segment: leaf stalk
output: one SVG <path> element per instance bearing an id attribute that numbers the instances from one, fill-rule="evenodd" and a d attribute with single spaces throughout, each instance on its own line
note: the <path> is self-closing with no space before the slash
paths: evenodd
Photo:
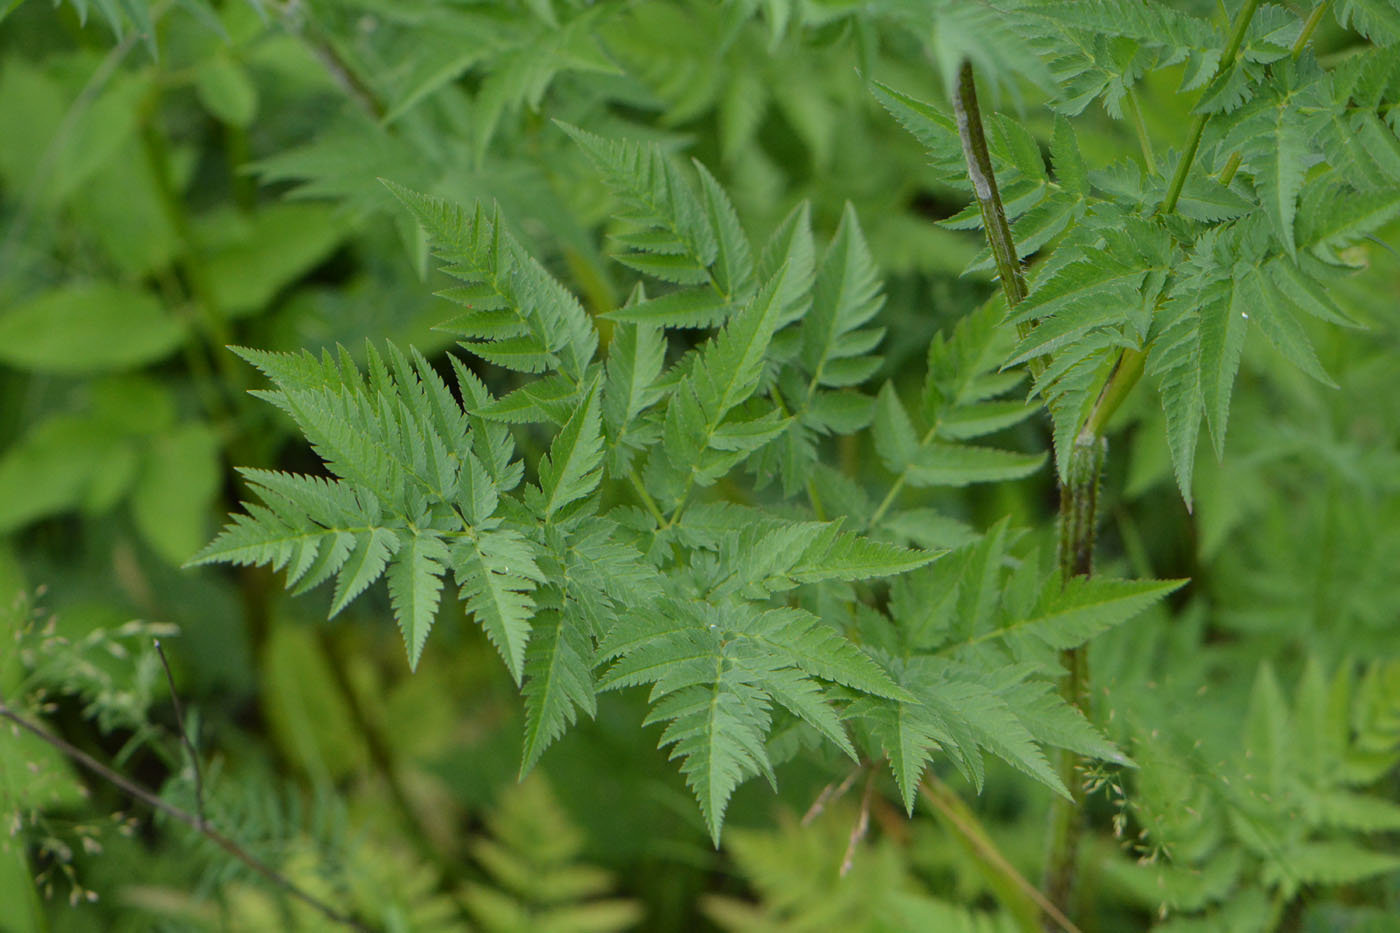
<path id="1" fill-rule="evenodd" d="M 1082 432 L 1100 435 L 1105 425 L 1134 387 L 1143 373 L 1145 355 L 1141 349 L 1129 349 L 1122 353 L 1110 379 L 1104 388 Z M 1176 167 L 1165 198 L 1158 210 L 1159 215 L 1172 213 L 1176 208 L 1209 118 L 1209 114 L 1198 114 L 1193 122 L 1186 148 Z M 1260 0 L 1247 0 L 1234 25 L 1215 77 L 1232 67 L 1242 45 L 1250 23 Z M 1331 0 L 1324 0 L 1313 13 L 1294 47 L 1294 55 L 1298 54 Z M 1221 183 L 1228 185 L 1241 160 L 1237 154 L 1232 156 L 1221 174 Z M 1130 108 L 1137 114 L 1135 98 L 1129 95 Z M 1144 129 L 1139 122 L 1139 133 Z"/>
<path id="2" fill-rule="evenodd" d="M 1210 113 L 1198 113 L 1193 121 L 1187 145 L 1177 166 L 1159 213 L 1166 214 L 1172 213 L 1176 207 L 1199 146 L 1206 125 L 1210 117 Z M 1233 65 L 1253 16 L 1259 4 L 1259 0 L 1246 0 L 1234 26 L 1214 77 L 1217 77 Z"/>

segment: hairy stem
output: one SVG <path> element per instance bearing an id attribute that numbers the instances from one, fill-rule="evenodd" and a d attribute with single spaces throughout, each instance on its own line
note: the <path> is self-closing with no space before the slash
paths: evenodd
<path id="1" fill-rule="evenodd" d="M 20 714 L 0 699 L 0 717 L 39 738 L 79 765 L 111 784 L 130 797 L 169 817 L 190 827 L 255 872 L 282 889 L 290 896 L 311 907 L 332 922 L 366 933 L 372 933 L 373 928 L 355 917 L 326 903 L 299 886 L 286 876 L 250 853 L 234 840 L 215 829 L 202 817 L 174 805 L 99 761 L 87 753 Z"/>
<path id="2" fill-rule="evenodd" d="M 985 231 L 1008 307 L 1013 307 L 1026 297 L 1027 288 L 996 181 L 982 124 L 971 63 L 965 60 L 959 72 L 958 86 L 953 96 L 954 113 L 969 175 L 981 213 Z M 1029 324 L 1018 325 L 1023 338 L 1029 330 Z"/>
<path id="3" fill-rule="evenodd" d="M 953 106 L 965 157 L 1009 310 L 1025 298 L 1027 290 L 997 187 L 981 124 L 971 64 L 964 61 Z M 1097 495 L 1097 477 L 1102 465 L 1102 444 L 1095 433 L 1081 434 L 1071 455 L 1068 481 L 1060 486 L 1061 510 L 1060 561 L 1064 580 L 1076 574 L 1087 574 L 1092 563 L 1093 519 Z M 1077 861 L 1082 822 L 1083 790 L 1077 775 L 1080 761 L 1073 752 L 1061 751 L 1058 767 L 1063 784 L 1071 790 L 1071 800 L 1058 797 L 1053 801 L 1044 891 L 1052 910 L 1043 912 L 1046 930 L 1064 928 L 1074 891 L 1074 867 Z M 1061 656 L 1067 672 L 1060 689 L 1067 701 L 1083 709 L 1082 695 L 1087 688 L 1087 670 L 1082 651 L 1074 648 Z M 1136 376 L 1122 381 L 1111 397 L 1120 399 L 1136 380 Z M 1017 326 L 1024 338 L 1032 326 L 1028 323 Z M 1032 364 L 1032 373 L 1039 375 L 1046 363 Z"/>
<path id="4" fill-rule="evenodd" d="M 994 258 L 1000 282 L 1009 310 L 1026 297 L 1027 287 L 999 192 L 981 119 L 973 72 L 970 62 L 965 61 L 960 69 L 958 84 L 952 96 L 957 127 L 969 175 L 982 216 L 985 233 Z M 899 475 L 867 523 L 868 528 L 876 526 L 893 504 L 906 482 L 909 471 L 907 467 Z M 931 441 L 940 426 L 935 423 L 924 436 L 920 446 Z M 1018 324 L 1018 333 L 1023 337 L 1030 332 L 1030 323 Z M 1041 360 L 1031 362 L 1032 373 L 1038 373 L 1045 366 Z"/>
<path id="5" fill-rule="evenodd" d="M 1086 429 L 1076 439 L 1071 453 L 1067 480 L 1061 488 L 1059 531 L 1059 564 L 1062 581 L 1076 576 L 1089 577 L 1092 572 L 1099 479 L 1107 447 L 1099 435 Z M 1080 772 L 1080 755 L 1061 748 L 1056 755 L 1057 773 L 1072 796 L 1068 800 L 1058 797 L 1052 802 L 1047 856 L 1043 888 L 1049 899 L 1070 914 L 1075 895 L 1078 854 L 1084 825 L 1084 790 Z M 1083 646 L 1061 651 L 1061 662 L 1067 673 L 1060 683 L 1061 696 L 1068 703 L 1083 711 L 1088 711 L 1088 668 L 1086 651 Z"/>

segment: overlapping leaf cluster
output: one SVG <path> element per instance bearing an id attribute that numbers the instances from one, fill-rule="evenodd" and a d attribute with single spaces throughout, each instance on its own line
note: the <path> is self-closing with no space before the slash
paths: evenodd
<path id="1" fill-rule="evenodd" d="M 1303 18 L 1278 5 L 1258 8 L 1233 59 L 1223 60 L 1227 33 L 1207 21 L 1149 0 L 1097 0 L 1091 3 L 1017 5 L 1013 18 L 1053 65 L 1060 80 L 1045 87 L 1056 110 L 1076 115 L 1097 97 L 1117 117 L 1147 72 L 1185 62 L 1182 92 L 1200 90 L 1196 111 L 1206 120 L 1204 136 L 1176 197 L 1169 192 L 1184 155 L 1172 152 L 1159 163 L 1120 162 L 1089 172 L 1069 123 L 1058 117 L 1049 143 L 1050 171 L 1032 134 L 1004 114 L 992 117 L 989 146 L 1022 258 L 1053 248 L 1031 271 L 1030 295 L 1013 310 L 1012 321 L 1030 329 L 1010 359 L 1040 362 L 1034 391 L 1046 399 L 1054 418 L 1061 463 L 1123 352 L 1141 352 L 1160 395 L 1178 484 L 1189 503 L 1199 427 L 1207 423 L 1218 456 L 1223 452 L 1231 396 L 1248 330 L 1255 329 L 1287 359 L 1320 382 L 1331 383 L 1308 338 L 1305 319 L 1349 324 L 1327 290 L 1350 263 L 1346 249 L 1400 213 L 1400 141 L 1396 137 L 1400 76 L 1400 18 L 1387 3 L 1347 5 L 1338 15 L 1370 36 L 1374 43 L 1329 71 L 1304 48 Z M 928 146 L 933 162 L 959 177 L 957 128 L 939 109 L 886 87 L 876 93 L 891 112 Z M 949 222 L 955 226 L 981 226 L 974 208 Z"/>
<path id="2" fill-rule="evenodd" d="M 579 717 L 594 714 L 598 691 L 650 684 L 652 710 L 716 837 L 734 787 L 756 774 L 772 782 L 792 736 L 821 737 L 849 757 L 890 755 L 907 801 L 930 753 L 941 748 L 980 780 L 984 749 L 1062 790 L 1044 763 L 1040 742 L 1117 754 L 1048 690 L 1055 665 L 1027 666 L 1009 680 L 975 659 L 952 662 L 917 641 L 901 656 L 872 653 L 851 638 L 871 614 L 858 583 L 919 568 L 938 555 L 846 529 L 921 539 L 909 514 L 891 510 L 901 486 L 954 485 L 1020 477 L 1036 469 L 1043 457 L 966 442 L 1016 424 L 1035 408 L 1002 397 L 1021 377 L 996 371 L 1007 349 L 992 313 L 983 312 L 932 346 L 918 429 L 890 385 L 874 400 L 857 388 L 876 371 L 881 284 L 854 212 L 848 209 L 827 248 L 816 249 L 806 206 L 798 206 L 758 250 L 751 246 L 724 191 L 698 162 L 693 180 L 655 145 L 607 140 L 568 126 L 619 198 L 613 238 L 619 261 L 650 278 L 611 319 L 606 357 L 599 359 L 599 332 L 578 301 L 523 249 L 497 213 L 466 209 L 390 185 L 429 235 L 447 273 L 462 283 L 441 293 L 466 309 L 445 325 L 479 363 L 520 373 L 515 389 L 495 397 L 465 361 L 450 355 L 456 392 L 420 354 L 369 348 L 367 375 L 341 357 L 240 352 L 274 382 L 261 396 L 290 414 L 334 475 L 328 478 L 249 470 L 244 475 L 257 497 L 196 560 L 273 565 L 298 592 L 334 580 L 333 615 L 384 574 L 412 664 L 419 659 L 449 573 L 466 610 L 495 644 L 526 697 L 523 771 Z M 858 431 L 874 419 L 876 447 L 895 478 L 884 504 L 872 511 L 853 482 L 816 463 L 821 437 Z M 1033 628 L 1051 642 L 1083 640 L 1102 619 L 1048 597 Z M 782 497 L 806 492 L 805 502 L 743 506 L 705 493 L 746 466 L 760 491 L 776 476 Z M 513 431 L 553 435 L 533 464 L 517 458 Z M 829 520 L 823 502 L 855 496 L 849 519 Z M 667 332 L 699 328 L 710 336 L 690 347 Z"/>
<path id="3" fill-rule="evenodd" d="M 1271 664 L 1260 665 L 1250 690 L 1243 683 L 1229 700 L 1245 717 L 1223 729 L 1207 720 L 1219 713 L 1221 701 L 1202 688 L 1200 709 L 1169 713 L 1158 705 L 1177 692 L 1143 698 L 1133 704 L 1139 717 L 1157 714 L 1152 728 L 1144 718 L 1130 724 L 1138 764 L 1129 812 L 1147 831 L 1147 857 L 1138 866 L 1117 865 L 1113 872 L 1141 902 L 1196 916 L 1181 921 L 1225 923 L 1232 929 L 1270 929 L 1279 898 L 1286 900 L 1308 885 L 1355 885 L 1400 868 L 1400 861 L 1379 839 L 1400 825 L 1400 809 L 1386 792 L 1384 779 L 1400 760 L 1396 719 L 1399 679 L 1394 661 L 1357 665 L 1348 660 L 1330 672 L 1311 659 L 1287 694 Z"/>

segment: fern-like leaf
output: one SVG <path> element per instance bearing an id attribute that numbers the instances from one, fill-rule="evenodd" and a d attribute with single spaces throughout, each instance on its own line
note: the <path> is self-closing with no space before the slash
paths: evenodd
<path id="1" fill-rule="evenodd" d="M 539 467 L 539 497 L 527 496 L 527 500 L 548 524 L 566 506 L 590 494 L 600 482 L 603 456 L 600 405 L 596 383 L 587 390 L 573 414 L 556 437 L 547 456 L 541 459 Z"/>
<path id="2" fill-rule="evenodd" d="M 532 629 L 531 622 L 535 604 L 530 594 L 544 579 L 536 562 L 535 548 L 519 531 L 503 527 L 458 540 L 451 550 L 451 564 L 467 609 L 483 627 L 487 636 L 500 653 L 515 680 L 519 683 L 524 673 L 525 650 Z"/>
<path id="3" fill-rule="evenodd" d="M 581 379 L 598 346 L 597 331 L 575 296 L 562 286 L 505 230 L 498 210 L 489 219 L 480 205 L 470 217 L 460 206 L 433 198 L 384 180 L 384 184 L 405 206 L 428 233 L 447 272 L 469 284 L 441 294 L 475 310 L 443 325 L 466 338 L 461 344 L 485 360 L 529 373 L 559 367 L 576 382 Z"/>
<path id="4" fill-rule="evenodd" d="M 525 698 L 525 730 L 520 772 L 522 776 L 532 769 L 545 749 L 562 735 L 575 718 L 578 709 L 592 716 L 596 709 L 592 665 L 593 646 L 586 629 L 579 624 L 580 620 L 559 612 L 538 616 L 533 625 L 534 636 L 529 642 L 525 656 L 523 693 Z"/>
<path id="5" fill-rule="evenodd" d="M 427 636 L 436 616 L 449 549 L 438 536 L 427 533 L 405 534 L 400 535 L 398 551 L 388 573 L 388 586 L 392 605 L 406 644 L 410 666 L 416 669 Z"/>

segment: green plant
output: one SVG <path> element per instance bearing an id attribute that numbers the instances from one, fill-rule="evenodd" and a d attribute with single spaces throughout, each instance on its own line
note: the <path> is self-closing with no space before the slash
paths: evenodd
<path id="1" fill-rule="evenodd" d="M 977 781 L 985 748 L 1064 793 L 1036 739 L 1120 758 L 1087 722 L 1023 675 L 998 683 L 1001 664 L 956 654 L 959 644 L 1005 639 L 1067 648 L 1128 617 L 1173 587 L 1105 582 L 1064 589 L 1029 562 L 1021 598 L 1003 612 L 995 573 L 968 589 L 980 612 L 950 638 L 883 636 L 887 663 L 848 640 L 843 627 L 877 638 L 879 619 L 847 584 L 915 569 L 935 556 L 842 530 L 842 523 L 696 497 L 754 458 L 761 477 L 782 477 L 774 496 L 805 492 L 814 511 L 831 479 L 811 479 L 817 435 L 849 433 L 876 417 L 876 445 L 902 485 L 957 485 L 1026 475 L 1041 458 L 959 443 L 1030 415 L 1023 403 L 986 401 L 1018 380 L 988 372 L 994 319 L 936 348 L 923 409 L 931 428 L 919 435 L 890 386 L 877 402 L 845 387 L 869 375 L 879 331 L 862 327 L 880 307 L 879 286 L 854 214 L 849 213 L 818 264 L 804 206 L 795 210 L 755 258 L 724 193 L 702 167 L 698 194 L 655 147 L 603 140 L 573 129 L 623 199 L 625 263 L 679 287 L 649 301 L 640 287 L 619 314 L 607 362 L 595 361 L 599 336 L 578 302 L 523 251 L 499 218 L 396 190 L 427 228 L 448 272 L 466 284 L 446 294 L 472 310 L 447 324 L 478 359 L 539 377 L 496 399 L 464 363 L 452 356 L 461 403 L 424 359 L 369 350 L 368 381 L 351 360 L 243 352 L 278 388 L 261 394 L 293 417 L 336 476 L 331 480 L 258 471 L 244 474 L 262 498 L 196 558 L 288 567 L 289 584 L 304 590 L 334 578 L 333 614 L 384 574 L 412 664 L 422 653 L 447 571 L 526 696 L 525 772 L 581 712 L 593 712 L 597 690 L 652 684 L 650 721 L 666 722 L 661 744 L 673 747 L 717 843 L 728 798 L 741 780 L 761 774 L 775 781 L 767 743 L 776 728 L 823 736 L 853 759 L 858 755 L 837 711 L 870 726 L 865 755 L 889 754 L 908 807 L 929 752 L 941 746 Z M 555 432 L 523 489 L 512 424 L 539 424 Z M 667 367 L 664 326 L 719 326 L 714 336 Z M 885 507 L 846 519 L 869 529 L 889 514 Z M 996 569 L 1005 545 L 1000 535 L 980 563 Z M 621 494 L 600 489 L 605 475 L 618 482 Z M 603 512 L 602 499 L 628 496 Z"/>
<path id="2" fill-rule="evenodd" d="M 582 833 L 565 857 L 609 865 L 658 928 L 686 928 L 700 895 L 713 923 L 776 929 L 924 924 L 1177 929 L 1307 929 L 1370 922 L 1394 907 L 1392 679 L 1396 647 L 1395 264 L 1384 248 L 1400 215 L 1400 11 L 1391 0 L 1337 0 L 1301 9 L 1249 0 L 923 3 L 337 3 L 114 3 L 63 5 L 16 4 L 5 19 L 0 91 L 2 219 L 0 390 L 20 401 L 0 421 L 0 583 L 51 578 L 65 613 L 100 631 L 136 615 L 181 623 L 173 674 L 220 749 L 127 753 L 60 704 L 45 715 L 87 755 L 171 777 L 187 760 L 219 764 L 208 800 L 220 826 L 290 879 L 357 922 L 503 923 L 554 895 L 514 883 L 523 861 L 474 858 L 547 804 L 502 803 L 497 784 L 542 769 Z M 797 806 L 862 780 L 860 806 L 836 806 L 815 829 L 767 832 L 771 799 L 744 786 L 757 775 Z M 343 795 L 320 831 L 228 804 L 237 787 L 257 787 L 291 807 Z M 218 907 L 246 924 L 290 908 L 250 887 Z M 208 518 L 234 484 L 249 502 L 206 548 Z M 38 819 L 27 825 L 18 873 L 52 858 Z M 384 873 L 344 857 L 349 831 L 372 840 Z M 694 803 L 636 734 L 639 722 L 677 763 Z M 189 815 L 205 796 L 179 778 L 164 793 Z M 387 660 L 384 618 L 395 620 L 409 664 Z M 148 705 L 126 730 L 181 711 Z M 210 923 L 198 896 L 179 909 Z M 284 572 L 290 600 L 261 568 Z"/>

